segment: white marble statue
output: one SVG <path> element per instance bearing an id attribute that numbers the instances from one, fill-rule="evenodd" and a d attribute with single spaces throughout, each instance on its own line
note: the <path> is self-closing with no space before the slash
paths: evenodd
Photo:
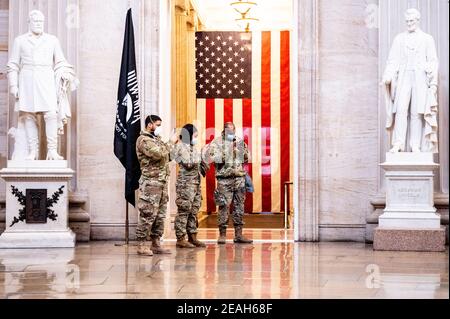
<path id="1" fill-rule="evenodd" d="M 37 160 L 39 156 L 39 135 L 36 114 L 43 114 L 45 121 L 45 130 L 47 141 L 47 160 L 60 160 L 64 159 L 57 153 L 58 134 L 62 134 L 64 126 L 71 115 L 69 101 L 70 92 L 78 86 L 73 67 L 67 63 L 58 39 L 54 36 L 44 33 L 45 18 L 42 12 L 35 10 L 29 13 L 29 23 L 30 31 L 16 38 L 13 45 L 9 61 L 7 65 L 10 93 L 16 98 L 15 111 L 19 113 L 18 127 L 15 136 L 17 148 L 25 142 L 17 139 L 21 137 L 20 131 L 24 130 L 26 134 L 22 135 L 26 137 L 27 153 L 26 160 Z M 17 156 L 23 152 L 15 150 L 13 160 L 24 159 Z"/>
<path id="2" fill-rule="evenodd" d="M 415 9 L 408 9 L 405 14 L 407 31 L 396 36 L 392 46 L 383 79 L 386 90 L 387 118 L 386 128 L 392 132 L 392 153 L 403 152 L 407 150 L 407 134 L 409 125 L 409 145 L 412 152 L 438 152 L 438 124 L 437 120 L 438 104 L 437 100 L 438 78 L 438 61 L 434 38 L 420 29 L 420 12 Z"/>

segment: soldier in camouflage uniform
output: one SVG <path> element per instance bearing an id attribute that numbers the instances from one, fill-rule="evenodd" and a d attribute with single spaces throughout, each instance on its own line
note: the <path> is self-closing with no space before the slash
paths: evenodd
<path id="1" fill-rule="evenodd" d="M 175 221 L 175 228 L 178 248 L 183 248 L 206 247 L 206 245 L 197 239 L 197 215 L 201 206 L 202 199 L 201 190 L 201 175 L 206 175 L 206 166 L 201 160 L 201 154 L 195 147 L 198 141 L 198 133 L 196 128 L 192 124 L 188 124 L 183 127 L 180 137 L 180 140 L 174 149 L 173 159 L 179 164 L 179 170 L 176 185 L 176 202 L 178 209 Z M 188 237 L 188 242 L 186 239 L 186 234 Z"/>
<path id="2" fill-rule="evenodd" d="M 139 211 L 138 225 L 136 231 L 136 236 L 138 243 L 138 255 L 152 256 L 154 254 L 170 254 L 170 251 L 161 247 L 160 240 L 164 231 L 164 223 L 166 216 L 168 197 L 168 186 L 170 153 L 174 144 L 163 142 L 160 136 L 161 120 L 158 116 L 152 115 L 146 118 L 146 129 L 141 134 L 137 140 L 136 145 L 137 156 L 140 163 L 142 174 L 139 184 L 139 197 L 137 207 Z M 147 247 L 145 243 L 149 234 L 153 243 L 151 247 Z"/>
<path id="3" fill-rule="evenodd" d="M 232 213 L 232 217 L 235 230 L 235 234 L 234 243 L 252 243 L 253 241 L 246 238 L 242 234 L 244 222 L 243 221 L 246 192 L 246 172 L 242 164 L 248 163 L 249 159 L 249 155 L 248 148 L 244 141 L 236 136 L 235 131 L 235 125 L 232 123 L 225 123 L 222 135 L 214 140 L 211 144 L 207 146 L 205 151 L 208 162 L 214 162 L 216 170 L 217 188 L 214 193 L 215 201 L 219 207 L 218 218 L 218 223 L 220 234 L 218 241 L 219 244 L 226 244 L 226 233 L 228 222 L 229 211 L 232 203 L 234 209 Z"/>

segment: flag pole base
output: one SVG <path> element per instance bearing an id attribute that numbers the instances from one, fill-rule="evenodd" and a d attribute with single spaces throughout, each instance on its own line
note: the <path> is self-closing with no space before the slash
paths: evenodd
<path id="1" fill-rule="evenodd" d="M 129 235 L 129 206 L 127 200 L 126 203 L 126 211 L 125 230 L 125 239 L 124 243 L 116 243 L 115 245 L 116 247 L 131 246 L 137 246 L 137 244 L 136 243 L 132 244 L 130 244 Z"/>

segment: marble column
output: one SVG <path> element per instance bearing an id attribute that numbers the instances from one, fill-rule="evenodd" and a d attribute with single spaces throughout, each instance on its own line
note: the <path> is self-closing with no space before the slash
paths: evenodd
<path id="1" fill-rule="evenodd" d="M 7 141 L 8 123 L 7 119 L 8 115 L 8 84 L 6 72 L 6 65 L 8 58 L 8 33 L 9 29 L 8 25 L 9 21 L 9 0 L 0 0 L 0 120 L 0 167 L 6 167 L 8 155 L 7 154 Z M 5 225 L 6 212 L 5 207 L 5 182 L 0 179 L 0 232 L 4 231 Z"/>
<path id="2" fill-rule="evenodd" d="M 172 31 L 171 0 L 156 0 L 152 1 L 132 0 L 101 1 L 95 0 L 80 0 L 80 62 L 80 79 L 83 85 L 80 95 L 81 121 L 79 137 L 80 141 L 80 185 L 89 192 L 92 224 L 92 239 L 99 240 L 123 239 L 125 227 L 125 202 L 123 190 L 124 170 L 113 154 L 112 131 L 116 110 L 116 101 L 126 13 L 128 7 L 132 8 L 135 33 L 135 42 L 142 117 L 142 122 L 149 114 L 158 114 L 163 119 L 162 136 L 167 139 L 176 123 L 175 110 L 171 97 L 171 42 L 170 35 Z M 138 212 L 130 205 L 130 237 L 134 238 Z M 169 194 L 175 194 L 175 173 L 173 168 L 169 185 Z M 169 216 L 176 208 L 171 197 L 168 209 L 169 214 L 166 231 L 170 230 Z M 96 125 L 92 126 L 94 120 Z"/>
<path id="3" fill-rule="evenodd" d="M 159 111 L 160 92 L 160 70 L 159 66 L 160 60 L 160 52 L 159 47 L 161 26 L 159 17 L 160 13 L 160 1 L 143 1 L 141 5 L 139 22 L 141 30 L 145 30 L 141 35 L 138 44 L 141 56 L 143 68 L 141 70 L 142 74 L 141 91 L 141 98 L 143 109 L 143 114 L 146 115 L 160 112 Z"/>
<path id="4" fill-rule="evenodd" d="M 319 33 L 319 8 L 316 0 L 304 0 L 299 2 L 295 1 L 296 22 L 295 39 L 300 45 L 292 45 L 298 57 L 298 64 L 294 67 L 298 76 L 298 85 L 293 96 L 298 97 L 294 105 L 298 108 L 298 112 L 294 112 L 295 134 L 294 149 L 297 156 L 295 172 L 296 183 L 294 183 L 295 221 L 297 228 L 294 239 L 302 241 L 319 241 L 319 163 L 318 118 L 319 107 L 318 96 L 319 49 L 318 45 Z"/>
<path id="5" fill-rule="evenodd" d="M 303 0 L 297 2 L 297 35 L 294 40 L 293 49 L 298 57 L 298 65 L 294 67 L 298 76 L 298 85 L 292 95 L 297 96 L 294 106 L 298 111 L 294 112 L 296 169 L 295 179 L 296 221 L 298 229 L 295 238 L 302 241 L 364 241 L 365 218 L 371 208 L 368 202 L 376 191 L 378 134 L 377 129 L 377 92 L 378 82 L 377 67 L 378 39 L 376 30 L 368 29 L 365 23 L 367 6 L 377 4 L 376 0 L 366 1 L 362 0 L 316 1 Z"/>

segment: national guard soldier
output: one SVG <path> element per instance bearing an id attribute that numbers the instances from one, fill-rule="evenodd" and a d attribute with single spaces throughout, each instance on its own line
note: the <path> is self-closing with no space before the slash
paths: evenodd
<path id="1" fill-rule="evenodd" d="M 243 165 L 249 161 L 249 155 L 248 148 L 244 141 L 236 136 L 234 123 L 229 122 L 224 124 L 224 130 L 221 135 L 205 148 L 205 156 L 208 162 L 214 162 L 216 170 L 217 188 L 214 193 L 215 201 L 219 207 L 218 218 L 218 223 L 220 234 L 218 241 L 219 244 L 226 244 L 226 233 L 228 222 L 228 217 L 231 204 L 233 204 L 233 208 L 232 217 L 235 230 L 235 234 L 234 243 L 252 243 L 253 241 L 246 238 L 242 234 L 244 222 L 243 221 L 246 192 L 246 172 Z"/>
<path id="2" fill-rule="evenodd" d="M 206 164 L 202 162 L 200 153 L 195 147 L 198 143 L 198 130 L 191 124 L 187 124 L 182 129 L 179 142 L 174 149 L 173 159 L 179 164 L 179 171 L 176 184 L 176 204 L 178 208 L 177 214 L 175 220 L 175 229 L 177 240 L 177 248 L 185 248 L 206 247 L 206 245 L 197 239 L 197 226 L 198 220 L 197 215 L 201 206 L 202 199 L 201 190 L 201 175 L 205 176 L 206 172 Z M 186 234 L 188 237 L 188 242 L 186 239 Z"/>
<path id="3" fill-rule="evenodd" d="M 170 153 L 173 147 L 173 142 L 165 143 L 160 137 L 161 125 L 162 119 L 155 115 L 147 117 L 145 123 L 146 127 L 137 140 L 136 145 L 137 156 L 141 167 L 142 174 L 139 184 L 139 190 L 138 209 L 139 213 L 138 224 L 136 231 L 136 236 L 138 243 L 137 253 L 140 255 L 152 256 L 154 254 L 171 254 L 170 250 L 161 248 L 160 240 L 164 231 L 164 224 L 166 216 L 168 199 L 168 189 Z M 145 242 L 149 234 L 152 241 L 151 247 L 146 246 Z"/>

